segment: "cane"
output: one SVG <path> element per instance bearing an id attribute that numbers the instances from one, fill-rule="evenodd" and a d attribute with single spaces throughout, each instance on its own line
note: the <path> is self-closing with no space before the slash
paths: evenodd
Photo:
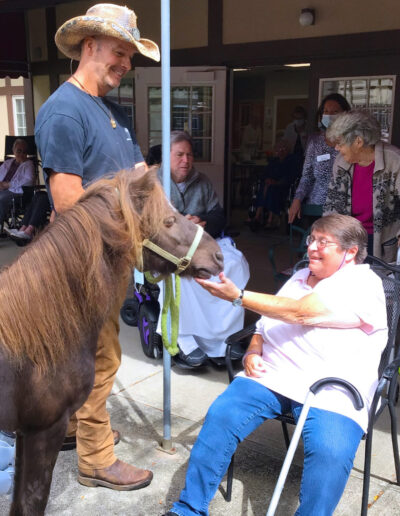
<path id="1" fill-rule="evenodd" d="M 297 423 L 277 482 L 266 516 L 274 516 L 287 476 L 295 452 L 314 396 L 323 388 L 327 385 L 338 385 L 345 388 L 352 396 L 354 406 L 357 410 L 361 410 L 364 405 L 362 398 L 358 390 L 350 383 L 342 379 L 331 377 L 318 380 L 311 386 L 307 395 Z"/>

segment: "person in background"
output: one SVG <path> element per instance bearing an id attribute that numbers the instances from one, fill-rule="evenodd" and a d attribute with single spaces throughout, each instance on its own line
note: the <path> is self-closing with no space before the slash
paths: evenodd
<path id="1" fill-rule="evenodd" d="M 144 160 L 129 120 L 122 107 L 107 99 L 106 94 L 119 86 L 123 77 L 130 71 L 132 58 L 137 52 L 159 62 L 160 56 L 158 46 L 152 41 L 140 37 L 136 14 L 129 8 L 112 4 L 98 4 L 88 9 L 86 14 L 67 21 L 58 29 L 55 38 L 57 48 L 68 57 L 79 62 L 76 72 L 52 94 L 40 109 L 36 120 L 35 137 L 53 206 L 57 213 L 66 210 L 76 202 L 83 193 L 85 185 L 95 179 L 122 169 L 134 169 L 145 165 Z M 112 429 L 106 403 L 121 361 L 121 350 L 118 338 L 119 328 L 119 313 L 129 280 L 127 276 L 126 284 L 116 296 L 117 300 L 108 319 L 101 330 L 97 345 L 94 386 L 87 400 L 71 419 L 63 449 L 77 447 L 78 463 L 78 482 L 88 487 L 101 486 L 120 491 L 139 489 L 150 484 L 153 476 L 151 471 L 128 464 L 117 458 L 114 452 L 114 446 L 119 440 L 119 433 Z"/>
<path id="2" fill-rule="evenodd" d="M 46 224 L 48 216 L 51 210 L 51 208 L 47 192 L 38 190 L 34 195 L 25 212 L 20 229 L 11 228 L 13 229 L 4 228 L 9 235 L 11 239 L 18 243 L 28 243 L 38 231 L 41 228 Z"/>
<path id="3" fill-rule="evenodd" d="M 307 112 L 304 107 L 299 105 L 295 107 L 293 111 L 292 116 L 293 121 L 286 127 L 283 137 L 283 139 L 289 143 L 289 153 L 299 154 L 303 159 L 305 151 L 307 142 Z"/>
<path id="4" fill-rule="evenodd" d="M 149 167 L 154 165 L 158 165 L 161 163 L 162 159 L 162 145 L 160 144 L 156 144 L 158 145 L 151 146 L 146 157 L 146 163 Z"/>
<path id="5" fill-rule="evenodd" d="M 14 463 L 15 447 L 8 442 L 0 439 L 0 495 L 4 495 L 9 493 L 12 491 L 12 487 L 14 475 Z"/>
<path id="6" fill-rule="evenodd" d="M 246 221 L 252 223 L 261 223 L 265 215 L 266 217 L 265 228 L 277 228 L 280 224 L 280 214 L 284 208 L 287 197 L 291 186 L 296 180 L 301 172 L 302 161 L 301 154 L 297 153 L 290 153 L 291 146 L 289 142 L 283 139 L 276 142 L 273 151 L 274 158 L 269 162 L 261 179 L 261 187 L 256 200 L 256 213 L 254 219 Z"/>
<path id="7" fill-rule="evenodd" d="M 296 516 L 332 515 L 344 491 L 360 441 L 368 425 L 368 413 L 377 384 L 380 358 L 387 341 L 387 321 L 385 297 L 381 280 L 364 262 L 366 254 L 367 234 L 359 221 L 346 215 L 333 214 L 319 219 L 313 224 L 308 240 L 309 267 L 298 271 L 282 288 L 276 296 L 240 289 L 221 272 L 219 282 L 196 280 L 211 294 L 229 302 L 241 299 L 242 306 L 262 315 L 243 360 L 244 369 L 210 407 L 203 426 L 192 449 L 186 474 L 185 486 L 167 516 L 207 515 L 209 505 L 227 469 L 238 444 L 266 420 L 291 411 L 297 422 L 310 386 L 320 378 L 335 377 L 347 380 L 357 388 L 363 398 L 364 406 L 360 411 L 356 410 L 347 391 L 332 385 L 321 391 L 315 398 L 306 418 L 302 433 L 304 446 L 304 463 Z"/>
<path id="8" fill-rule="evenodd" d="M 250 115 L 249 123 L 244 127 L 241 140 L 241 147 L 240 147 L 242 159 L 244 161 L 248 161 L 255 158 L 262 145 L 262 131 L 259 117 L 254 113 Z"/>
<path id="9" fill-rule="evenodd" d="M 341 112 L 350 110 L 350 106 L 345 98 L 336 92 L 325 97 L 321 103 L 317 112 L 317 118 L 320 129 L 318 133 L 313 134 L 310 138 L 307 146 L 301 179 L 295 193 L 288 215 L 288 222 L 293 223 L 296 218 L 301 218 L 301 206 L 302 202 L 323 206 L 326 199 L 327 190 L 332 173 L 333 163 L 337 153 L 332 144 L 328 142 L 325 135 L 325 131 L 334 120 Z"/>
<path id="10" fill-rule="evenodd" d="M 33 161 L 28 158 L 28 146 L 25 140 L 18 138 L 14 142 L 12 151 L 15 157 L 6 160 L 0 167 L 0 227 L 3 225 L 15 196 L 21 196 L 23 192 L 22 186 L 33 186 L 35 179 L 35 170 Z"/>
<path id="11" fill-rule="evenodd" d="M 368 234 L 368 253 L 389 262 L 396 261 L 398 238 L 400 231 L 400 149 L 381 140 L 381 128 L 379 122 L 366 111 L 355 110 L 340 115 L 327 130 L 327 138 L 336 144 L 336 148 L 339 152 L 333 166 L 333 174 L 328 188 L 324 211 L 324 215 L 335 212 L 353 216 L 361 222 Z"/>
<path id="12" fill-rule="evenodd" d="M 171 169 L 171 202 L 179 212 L 195 223 L 201 225 L 213 237 L 217 239 L 224 257 L 224 269 L 243 289 L 249 278 L 249 269 L 247 261 L 241 252 L 237 250 L 229 237 L 221 238 L 226 222 L 224 213 L 212 184 L 208 178 L 194 167 L 193 144 L 191 136 L 184 131 L 173 131 L 171 135 L 170 165 Z M 218 362 L 218 358 L 224 357 L 226 348 L 225 339 L 231 334 L 243 328 L 244 312 L 239 306 L 236 311 L 232 311 L 229 306 L 217 299 L 212 299 L 192 278 L 181 278 L 181 298 L 178 339 L 180 351 L 174 361 L 180 368 L 195 369 L 205 364 L 209 358 Z M 161 323 L 159 319 L 157 332 L 161 332 Z M 162 303 L 163 296 L 162 291 L 159 298 Z M 160 180 L 163 172 L 160 170 Z"/>

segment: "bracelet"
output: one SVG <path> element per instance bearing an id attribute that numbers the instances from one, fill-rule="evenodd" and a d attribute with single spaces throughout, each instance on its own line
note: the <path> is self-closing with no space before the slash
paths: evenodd
<path id="1" fill-rule="evenodd" d="M 244 365 L 245 360 L 247 357 L 248 356 L 252 354 L 256 354 L 260 356 L 260 357 L 262 356 L 262 352 L 255 350 L 248 350 L 250 351 L 246 351 L 242 358 L 242 363 L 243 367 L 245 367 L 245 363 Z"/>

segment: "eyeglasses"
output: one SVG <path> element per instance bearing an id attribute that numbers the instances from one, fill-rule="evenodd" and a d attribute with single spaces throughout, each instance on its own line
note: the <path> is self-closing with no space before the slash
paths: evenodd
<path id="1" fill-rule="evenodd" d="M 328 239 L 322 238 L 316 238 L 312 235 L 308 235 L 310 236 L 307 236 L 306 241 L 307 246 L 309 246 L 316 242 L 317 248 L 320 249 L 324 249 L 325 247 L 334 245 L 338 246 L 339 244 L 335 242 L 327 240 Z"/>
<path id="2" fill-rule="evenodd" d="M 27 150 L 22 149 L 18 148 L 16 150 L 15 148 L 14 154 L 27 154 Z"/>

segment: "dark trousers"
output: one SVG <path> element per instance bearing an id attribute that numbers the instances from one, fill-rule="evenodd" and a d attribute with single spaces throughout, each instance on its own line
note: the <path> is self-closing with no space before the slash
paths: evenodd
<path id="1" fill-rule="evenodd" d="M 27 226 L 31 225 L 36 228 L 42 227 L 46 223 L 47 215 L 50 210 L 50 205 L 48 197 L 47 192 L 43 191 L 39 191 L 35 193 L 35 194 L 31 202 L 28 206 L 25 213 L 22 223 L 23 226 Z"/>
<path id="2" fill-rule="evenodd" d="M 14 196 L 13 192 L 12 192 L 8 190 L 4 190 L 0 191 L 0 226 L 3 224 L 7 217 L 10 208 L 12 203 L 12 200 Z"/>

